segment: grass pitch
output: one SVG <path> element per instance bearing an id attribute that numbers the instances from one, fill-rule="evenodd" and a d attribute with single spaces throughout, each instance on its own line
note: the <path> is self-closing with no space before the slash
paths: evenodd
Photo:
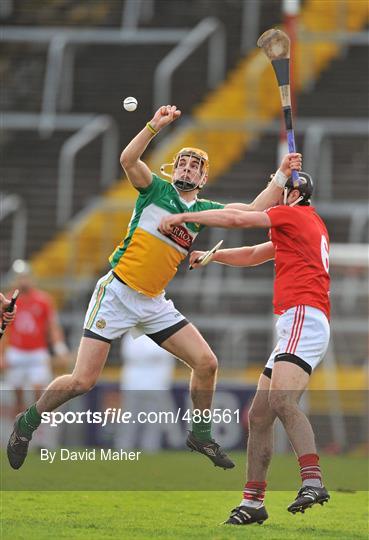
<path id="1" fill-rule="evenodd" d="M 249 537 L 273 540 L 318 539 L 368 540 L 368 514 L 367 463 L 365 458 L 327 457 L 322 459 L 323 470 L 331 496 L 330 502 L 323 506 L 318 505 L 302 514 L 290 515 L 285 508 L 295 498 L 299 483 L 298 470 L 294 456 L 277 456 L 273 459 L 266 501 L 269 518 L 262 526 L 256 524 L 244 527 L 235 527 L 220 525 L 228 517 L 231 509 L 240 503 L 243 480 L 245 453 L 232 453 L 238 466 L 231 471 L 215 470 L 204 457 L 186 452 L 170 453 L 162 452 L 155 457 L 156 469 L 142 464 L 141 478 L 137 479 L 137 491 L 115 491 L 110 476 L 116 473 L 116 467 L 104 468 L 98 473 L 100 466 L 91 462 L 84 471 L 92 480 L 100 475 L 99 487 L 105 475 L 104 488 L 110 491 L 61 491 L 60 474 L 68 475 L 66 489 L 78 489 L 77 469 L 61 467 L 40 469 L 37 465 L 39 458 L 35 453 L 31 453 L 21 471 L 11 471 L 2 454 L 2 490 L 1 499 L 2 527 L 0 536 L 2 540 L 83 539 L 89 540 L 112 539 L 175 539 L 224 540 Z M 178 491 L 166 490 L 158 480 L 168 467 L 170 475 L 180 472 L 196 486 L 196 475 L 204 471 L 203 483 L 207 481 L 207 490 L 188 490 L 178 475 L 177 479 Z M 21 478 L 25 478 L 27 487 L 41 472 L 44 477 L 42 483 L 46 488 L 32 491 L 22 489 Z M 217 488 L 217 476 L 229 478 L 229 487 Z M 285 491 L 276 491 L 276 486 L 282 485 Z M 293 481 L 286 484 L 284 479 L 287 475 Z M 142 490 L 145 476 L 147 486 L 146 491 Z M 151 475 L 158 487 L 154 491 Z M 291 491 L 290 485 L 295 485 L 296 490 Z"/>
<path id="2" fill-rule="evenodd" d="M 302 514 L 293 516 L 286 511 L 286 507 L 295 496 L 295 492 L 269 492 L 266 503 L 270 518 L 261 526 L 255 524 L 245 527 L 232 527 L 219 524 L 229 516 L 229 511 L 240 502 L 240 492 L 181 492 L 7 492 L 3 493 L 3 518 L 2 539 L 9 539 L 115 539 L 184 539 L 225 540 L 244 537 L 275 539 L 326 539 L 363 540 L 368 538 L 368 496 L 367 492 L 346 493 L 332 492 L 330 502 L 322 507 L 318 505 Z"/>

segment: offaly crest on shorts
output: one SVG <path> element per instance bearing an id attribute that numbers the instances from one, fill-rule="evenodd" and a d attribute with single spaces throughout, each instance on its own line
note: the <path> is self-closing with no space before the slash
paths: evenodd
<path id="1" fill-rule="evenodd" d="M 96 327 L 99 329 L 104 329 L 106 326 L 106 321 L 103 319 L 98 319 L 96 323 Z"/>

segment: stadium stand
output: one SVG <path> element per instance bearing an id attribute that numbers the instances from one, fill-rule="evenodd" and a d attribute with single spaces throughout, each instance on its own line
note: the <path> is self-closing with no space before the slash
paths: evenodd
<path id="1" fill-rule="evenodd" d="M 134 134 L 138 125 L 144 124 L 152 109 L 152 77 L 157 64 L 173 46 L 164 44 L 153 47 L 133 45 L 123 47 L 118 45 L 79 47 L 76 51 L 73 99 L 70 113 L 87 114 L 107 114 L 115 119 L 119 133 L 119 147 L 124 146 Z M 54 217 L 56 212 L 58 161 L 60 149 L 72 132 L 60 130 L 45 138 L 35 130 L 19 129 L 15 131 L 5 130 L 2 136 L 2 190 L 20 195 L 27 201 L 28 217 L 28 234 L 26 256 L 30 256 L 55 235 L 58 230 Z M 1 107 L 3 111 L 31 112 L 36 113 L 41 110 L 47 50 L 43 43 L 5 43 L 2 61 L 2 80 Z M 48 8 L 40 11 L 38 0 L 30 0 L 17 6 L 13 16 L 7 23 L 15 26 L 24 25 L 31 28 L 33 24 L 48 26 L 75 26 L 120 27 L 122 14 L 122 2 L 113 1 L 92 5 L 91 9 L 84 9 L 67 1 L 56 1 L 49 3 Z M 157 23 L 164 27 L 162 13 L 166 12 L 165 25 L 172 28 L 195 26 L 205 15 L 219 16 L 227 32 L 227 68 L 231 68 L 240 57 L 240 20 L 241 6 L 236 2 L 224 3 L 203 1 L 197 3 L 196 11 L 189 9 L 188 2 L 176 3 L 176 9 L 172 9 L 169 2 L 157 2 L 154 18 L 145 24 L 145 28 L 156 28 Z M 77 163 L 72 215 L 76 214 L 104 190 L 99 181 L 99 166 L 101 147 L 100 141 L 94 141 L 79 154 Z M 202 76 L 206 63 L 206 44 L 181 67 L 181 76 L 174 84 L 173 92 L 185 115 L 189 114 L 194 103 L 202 99 L 207 90 L 206 82 Z M 121 102 L 123 94 L 138 96 L 140 106 L 135 115 L 122 115 Z M 263 2 L 264 26 L 278 21 L 279 3 L 269 1 Z M 5 220 L 3 224 L 4 238 L 9 237 L 12 220 Z M 5 272 L 10 262 L 4 257 L 1 264 L 1 272 Z"/>
<path id="2" fill-rule="evenodd" d="M 270 327 L 270 301 L 272 266 L 257 269 L 232 271 L 232 279 L 221 289 L 222 278 L 231 275 L 230 270 L 214 266 L 186 281 L 184 266 L 168 290 L 186 314 L 197 317 L 206 337 L 223 356 L 230 344 L 243 349 L 247 358 L 264 359 L 270 348 L 270 340 L 265 340 L 265 330 Z M 60 130 L 43 139 L 36 131 L 5 131 L 2 137 L 2 189 L 22 196 L 26 200 L 29 219 L 26 256 L 34 255 L 34 265 L 39 274 L 50 276 L 50 270 L 67 279 L 71 259 L 69 234 L 56 225 L 57 167 L 60 149 L 70 133 Z M 134 61 L 131 47 L 99 46 L 79 47 L 76 53 L 72 113 L 108 114 L 117 121 L 120 145 L 124 145 L 146 121 L 152 110 L 152 81 L 155 65 L 174 45 L 134 46 Z M 208 14 L 221 19 L 227 31 L 227 81 L 214 92 L 209 93 L 203 74 L 206 64 L 206 46 L 201 46 L 198 52 L 181 66 L 180 77 L 174 78 L 173 95 L 186 116 L 193 112 L 199 122 L 219 117 L 219 102 L 229 104 L 222 112 L 225 118 L 238 118 L 238 102 L 245 106 L 245 87 L 240 85 L 246 64 L 254 59 L 253 53 L 245 59 L 240 55 L 240 15 L 237 2 L 198 2 L 195 17 L 185 1 L 176 4 L 176 10 L 169 8 L 170 4 L 158 0 L 153 17 L 144 23 L 144 28 L 156 28 L 166 14 L 165 26 L 191 28 Z M 115 210 L 109 226 L 115 231 L 115 239 L 105 237 L 99 233 L 106 228 L 106 214 L 96 211 L 94 221 L 87 227 L 77 214 L 105 190 L 99 179 L 101 143 L 94 141 L 78 156 L 72 214 L 77 217 L 77 226 L 88 231 L 84 238 L 76 237 L 75 283 L 65 308 L 69 313 L 71 304 L 84 306 L 91 289 L 91 279 L 104 268 L 106 255 L 122 234 L 129 217 L 133 191 L 119 182 L 110 189 L 106 200 L 121 203 L 125 210 L 119 216 Z M 303 91 L 298 97 L 298 114 L 300 118 L 360 118 L 366 112 L 367 80 L 361 66 L 367 52 L 367 47 L 359 46 L 340 48 L 334 44 L 324 46 L 320 43 L 308 83 L 302 80 Z M 276 130 L 267 125 L 266 133 L 252 139 L 237 132 L 226 146 L 227 131 L 218 132 L 210 139 L 205 137 L 205 143 L 216 143 L 210 150 L 212 175 L 221 177 L 206 190 L 205 197 L 221 200 L 251 199 L 274 169 L 277 146 Z M 5 83 L 2 95 L 2 108 L 6 111 L 40 112 L 46 59 L 46 47 L 38 45 L 7 44 L 10 61 L 1 63 Z M 368 171 L 365 136 L 339 134 L 330 137 L 332 190 L 329 198 L 343 203 L 358 202 L 365 197 L 367 188 L 363 180 Z M 34 21 L 36 1 L 29 1 L 8 24 L 76 25 L 120 26 L 121 2 L 108 2 L 87 17 L 69 1 L 53 1 L 40 21 Z M 334 30 L 335 20 L 329 10 L 323 13 L 321 2 L 310 0 L 305 2 L 302 16 L 306 29 L 318 20 L 323 24 L 321 30 Z M 333 241 L 350 242 L 351 213 L 338 211 L 326 216 Z M 262 81 L 263 91 L 260 111 L 268 123 L 279 112 L 279 103 L 274 81 L 268 77 Z M 221 305 L 223 314 L 237 317 L 241 330 L 224 339 L 213 319 L 212 329 L 206 328 L 206 320 Z M 261 31 L 280 22 L 280 3 L 268 0 L 262 3 Z M 264 241 L 262 233 L 244 232 L 227 235 L 227 245 Z M 140 107 L 135 115 L 121 114 L 121 94 L 138 96 Z M 349 11 L 348 29 L 357 30 L 365 26 L 365 15 L 353 9 Z M 9 245 L 11 222 L 9 218 L 2 223 L 5 250 Z M 199 248 L 208 246 L 218 233 L 209 231 L 199 239 Z M 90 245 L 97 243 L 105 244 L 92 262 Z M 79 286 L 78 275 L 85 281 L 81 297 L 75 298 L 75 288 Z M 242 365 L 244 358 L 228 358 L 229 365 Z M 247 336 L 241 333 L 244 314 L 249 328 Z M 3 273 L 8 269 L 9 262 L 4 255 L 0 266 Z M 304 148 L 305 139 L 302 133 L 297 138 L 298 148 Z M 156 166 L 163 155 L 161 151 L 153 160 Z M 342 73 L 346 73 L 350 84 L 342 82 Z M 366 313 L 363 301 L 359 306 L 360 314 Z M 45 244 L 57 234 L 58 242 Z M 341 91 L 342 99 L 330 99 Z M 74 320 L 80 321 L 82 313 L 78 311 Z M 173 148 L 179 142 L 174 132 Z M 319 194 L 319 203 L 326 202 L 323 195 Z M 360 337 L 358 349 L 365 350 Z M 71 222 L 69 232 L 76 225 Z"/>

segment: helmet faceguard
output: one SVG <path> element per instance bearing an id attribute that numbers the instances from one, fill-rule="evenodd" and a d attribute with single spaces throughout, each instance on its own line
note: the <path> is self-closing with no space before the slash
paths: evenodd
<path id="1" fill-rule="evenodd" d="M 314 187 L 312 177 L 307 173 L 303 172 L 299 172 L 299 177 L 302 183 L 296 187 L 294 187 L 292 177 L 289 177 L 286 183 L 284 188 L 284 192 L 283 203 L 287 206 L 287 199 L 289 194 L 294 190 L 299 190 L 300 196 L 292 203 L 288 206 L 303 205 L 310 205 L 310 201 L 313 191 Z"/>
<path id="2" fill-rule="evenodd" d="M 163 164 L 160 169 L 162 174 L 170 178 L 171 178 L 173 185 L 181 191 L 192 191 L 196 189 L 201 190 L 205 184 L 207 180 L 209 168 L 209 159 L 207 153 L 201 149 L 188 147 L 180 150 L 174 157 L 172 163 Z M 192 157 L 198 159 L 198 167 L 195 179 L 189 179 L 189 172 L 188 165 Z M 178 166 L 182 157 L 187 157 L 191 158 L 187 161 L 187 165 L 184 167 Z M 165 168 L 170 166 L 172 168 L 170 173 L 165 172 Z"/>

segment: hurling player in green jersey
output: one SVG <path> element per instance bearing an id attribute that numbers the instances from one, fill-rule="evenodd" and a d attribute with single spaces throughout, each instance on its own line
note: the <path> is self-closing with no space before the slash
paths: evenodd
<path id="1" fill-rule="evenodd" d="M 60 376 L 51 383 L 37 402 L 17 417 L 8 446 L 8 457 L 12 468 L 19 468 L 26 458 L 29 442 L 41 421 L 41 414 L 53 410 L 72 398 L 89 391 L 96 383 L 104 366 L 113 339 L 119 338 L 128 330 L 138 328 L 171 354 L 184 362 L 191 370 L 190 389 L 194 412 L 192 427 L 187 439 L 187 446 L 205 455 L 216 465 L 225 469 L 234 467 L 234 463 L 211 436 L 211 408 L 217 373 L 218 363 L 216 356 L 200 333 L 174 306 L 162 290 L 166 283 L 158 280 L 158 272 L 147 272 L 145 268 L 148 263 L 146 247 L 152 246 L 151 256 L 157 256 L 156 261 L 167 281 L 173 277 L 177 266 L 187 253 L 198 231 L 199 227 L 180 228 L 171 235 L 164 235 L 158 230 L 163 214 L 197 210 L 199 206 L 210 205 L 245 211 L 263 210 L 275 204 L 283 190 L 287 178 L 281 169 L 277 172 L 273 179 L 251 204 L 237 203 L 224 205 L 196 198 L 207 183 L 209 171 L 209 161 L 207 153 L 202 149 L 185 148 L 178 152 L 171 164 L 170 183 L 153 174 L 141 157 L 155 135 L 180 117 L 181 112 L 173 105 L 159 107 L 152 118 L 124 149 L 121 155 L 120 162 L 129 180 L 138 193 L 138 201 L 130 223 L 127 235 L 110 258 L 112 269 L 98 281 L 86 315 L 83 334 L 74 370 L 71 374 Z M 297 169 L 301 166 L 301 154 L 291 154 L 289 159 Z"/>

